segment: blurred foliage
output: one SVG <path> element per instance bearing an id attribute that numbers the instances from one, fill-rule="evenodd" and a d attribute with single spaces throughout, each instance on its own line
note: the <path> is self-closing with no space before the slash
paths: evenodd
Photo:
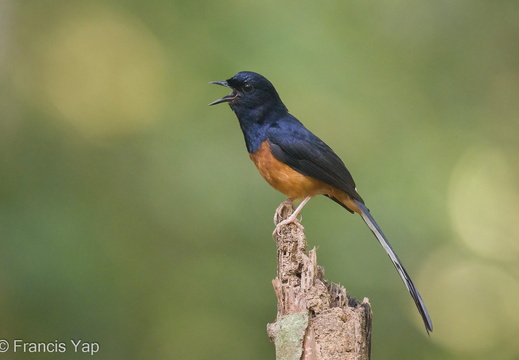
<path id="1" fill-rule="evenodd" d="M 235 116 L 225 105 L 209 108 L 206 104 L 224 95 L 224 89 L 208 85 L 207 81 L 227 79 L 242 69 L 266 75 L 276 86 L 287 107 L 342 157 L 355 177 L 361 193 L 415 279 L 431 314 L 436 329 L 428 339 L 409 296 L 382 250 L 362 222 L 323 197 L 312 200 L 302 213 L 310 244 L 319 246 L 319 263 L 326 268 L 328 280 L 343 283 L 354 297 L 370 297 L 374 310 L 373 357 L 388 359 L 517 359 L 519 328 L 519 166 L 519 4 L 515 1 L 395 1 L 303 3 L 292 1 L 128 1 L 0 0 L 0 338 L 33 341 L 97 341 L 102 346 L 97 358 L 116 359 L 166 358 L 177 359 L 274 359 L 274 347 L 267 339 L 265 326 L 275 318 L 276 302 L 270 282 L 275 275 L 275 248 L 271 237 L 273 211 L 285 197 L 269 188 L 249 161 Z M 7 352 L 5 358 L 33 357 Z M 55 358 L 57 354 L 39 354 L 38 358 Z"/>

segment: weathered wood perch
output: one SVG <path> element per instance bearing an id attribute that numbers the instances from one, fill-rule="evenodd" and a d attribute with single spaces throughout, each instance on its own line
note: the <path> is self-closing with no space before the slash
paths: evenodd
<path id="1" fill-rule="evenodd" d="M 277 360 L 370 360 L 372 314 L 369 300 L 366 298 L 361 302 L 348 295 L 344 287 L 324 280 L 324 269 L 317 265 L 315 248 L 307 252 L 306 239 L 302 228 L 293 223 L 281 227 L 276 235 L 278 264 L 277 277 L 272 281 L 278 302 L 276 322 L 268 325 L 267 330 L 269 337 L 275 344 Z M 285 219 L 292 213 L 293 208 L 290 204 L 284 203 L 277 209 L 275 221 L 276 224 Z"/>

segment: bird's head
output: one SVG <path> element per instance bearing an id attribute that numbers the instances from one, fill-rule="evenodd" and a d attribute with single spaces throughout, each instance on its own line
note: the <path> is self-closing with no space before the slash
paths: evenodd
<path id="1" fill-rule="evenodd" d="M 253 72 L 245 71 L 238 73 L 231 78 L 225 81 L 212 81 L 211 84 L 215 84 L 231 88 L 232 90 L 230 94 L 211 103 L 208 105 L 213 105 L 228 102 L 233 110 L 245 109 L 256 110 L 259 108 L 276 108 L 280 106 L 286 110 L 276 90 L 270 81 L 261 75 Z"/>

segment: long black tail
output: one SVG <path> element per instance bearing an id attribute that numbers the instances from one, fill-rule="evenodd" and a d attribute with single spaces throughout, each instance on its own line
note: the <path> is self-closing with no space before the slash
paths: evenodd
<path id="1" fill-rule="evenodd" d="M 365 205 L 355 199 L 355 202 L 361 210 L 361 215 L 364 221 L 376 237 L 390 258 L 404 283 L 410 293 L 423 320 L 427 333 L 433 330 L 433 326 L 427 310 L 423 301 L 418 291 L 414 285 L 410 277 L 396 254 L 389 243 L 387 239 Z"/>

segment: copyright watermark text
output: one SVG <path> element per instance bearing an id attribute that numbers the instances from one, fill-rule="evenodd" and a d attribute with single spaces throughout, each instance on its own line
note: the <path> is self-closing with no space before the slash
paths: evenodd
<path id="1" fill-rule="evenodd" d="M 10 341 L 4 339 L 0 339 L 0 353 L 12 352 L 17 353 L 64 353 L 68 352 L 79 353 L 86 353 L 93 355 L 100 351 L 100 346 L 98 342 L 90 342 L 79 339 L 71 339 L 68 341 L 62 341 L 56 340 L 48 342 L 40 342 L 28 341 L 21 339 L 17 339 Z"/>

